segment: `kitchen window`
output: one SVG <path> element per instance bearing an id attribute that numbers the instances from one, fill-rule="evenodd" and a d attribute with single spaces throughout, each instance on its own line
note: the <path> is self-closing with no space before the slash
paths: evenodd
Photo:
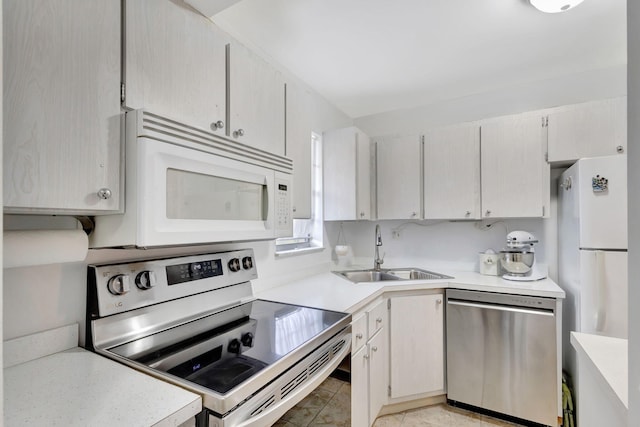
<path id="1" fill-rule="evenodd" d="M 276 256 L 285 256 L 300 253 L 306 253 L 323 249 L 323 226 L 322 203 L 322 137 L 318 134 L 312 132 L 311 139 L 311 219 L 293 219 L 293 236 L 276 239 Z"/>

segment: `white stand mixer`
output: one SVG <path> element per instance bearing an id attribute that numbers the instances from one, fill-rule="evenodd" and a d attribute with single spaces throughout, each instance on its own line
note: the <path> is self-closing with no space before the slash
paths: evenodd
<path id="1" fill-rule="evenodd" d="M 547 275 L 543 268 L 539 267 L 535 261 L 534 249 L 533 245 L 539 241 L 531 233 L 524 231 L 512 231 L 507 236 L 507 247 L 500 252 L 500 262 L 502 269 L 506 272 L 502 277 L 507 280 L 520 281 L 532 281 L 544 279 Z"/>

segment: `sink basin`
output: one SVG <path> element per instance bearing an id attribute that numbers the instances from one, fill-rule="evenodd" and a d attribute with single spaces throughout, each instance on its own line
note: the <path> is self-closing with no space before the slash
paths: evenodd
<path id="1" fill-rule="evenodd" d="M 390 274 L 384 271 L 366 270 L 361 271 L 350 271 L 336 272 L 336 274 L 340 275 L 355 283 L 364 282 L 373 282 L 393 280 L 401 280 L 401 278 L 395 275 Z"/>
<path id="2" fill-rule="evenodd" d="M 355 283 L 366 282 L 393 281 L 400 280 L 427 280 L 450 279 L 453 277 L 416 268 L 395 268 L 397 269 L 369 270 L 362 270 L 340 271 L 334 273 L 337 274 Z"/>

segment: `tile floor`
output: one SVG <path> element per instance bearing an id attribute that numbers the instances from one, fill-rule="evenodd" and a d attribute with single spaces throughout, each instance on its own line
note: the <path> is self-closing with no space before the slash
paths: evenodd
<path id="1" fill-rule="evenodd" d="M 320 386 L 282 417 L 274 426 L 278 427 L 351 427 L 350 416 L 350 383 L 329 377 Z M 380 417 L 375 422 L 373 427 L 412 427 L 416 426 L 431 427 L 513 427 L 519 425 L 443 404 L 428 407 Z"/>

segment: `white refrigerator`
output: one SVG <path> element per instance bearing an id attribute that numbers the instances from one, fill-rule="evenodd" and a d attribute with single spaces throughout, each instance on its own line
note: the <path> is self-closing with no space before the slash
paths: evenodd
<path id="1" fill-rule="evenodd" d="M 627 159 L 625 154 L 615 156 L 581 159 L 563 173 L 560 179 L 558 193 L 558 262 L 559 285 L 566 291 L 566 299 L 563 305 L 563 344 L 564 366 L 575 379 L 575 353 L 569 342 L 569 331 L 576 331 L 622 338 L 627 338 L 628 323 L 627 318 L 628 309 L 627 296 L 628 279 L 627 264 Z"/>

